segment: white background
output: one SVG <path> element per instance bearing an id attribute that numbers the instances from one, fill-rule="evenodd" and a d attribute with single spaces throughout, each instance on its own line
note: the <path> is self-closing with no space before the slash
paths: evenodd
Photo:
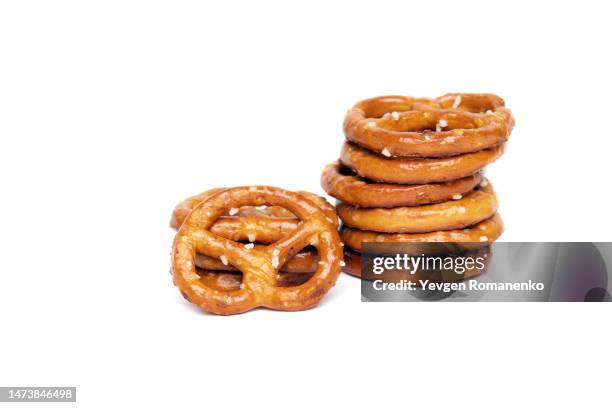
<path id="1" fill-rule="evenodd" d="M 4 1 L 0 6 L 0 164 L 1 178 L 0 385 L 76 385 L 80 406 L 264 406 L 319 407 L 335 405 L 414 406 L 587 406 L 608 398 L 610 362 L 610 307 L 590 304 L 362 304 L 357 280 L 344 275 L 318 308 L 300 313 L 258 311 L 227 318 L 202 314 L 181 299 L 168 274 L 172 232 L 167 225 L 172 207 L 181 199 L 210 187 L 261 184 L 320 192 L 319 175 L 324 165 L 337 157 L 343 138 L 340 128 L 345 110 L 359 99 L 384 94 L 435 96 L 448 92 L 493 92 L 503 96 L 518 120 L 506 154 L 487 171 L 498 192 L 506 228 L 503 241 L 610 241 L 610 40 L 612 34 L 605 2 L 323 2 L 273 2 L 47 1 Z"/>

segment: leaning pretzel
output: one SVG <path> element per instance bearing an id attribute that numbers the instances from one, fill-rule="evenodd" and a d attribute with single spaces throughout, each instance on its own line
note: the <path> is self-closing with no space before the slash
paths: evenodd
<path id="1" fill-rule="evenodd" d="M 509 110 L 504 107 L 502 99 L 493 95 L 485 94 L 453 94 L 436 99 L 416 98 L 401 96 L 386 96 L 368 99 L 359 102 L 347 112 L 344 123 L 344 131 L 347 139 L 388 157 L 443 157 L 478 151 L 496 146 L 507 140 L 514 124 L 513 118 Z M 470 106 L 462 108 L 468 101 Z"/>
<path id="2" fill-rule="evenodd" d="M 320 208 L 299 194 L 272 187 L 254 186 L 233 188 L 219 192 L 200 204 L 187 216 L 175 238 L 172 257 L 172 270 L 175 283 L 185 298 L 205 310 L 219 314 L 232 314 L 241 313 L 259 306 L 280 310 L 303 310 L 316 305 L 334 284 L 341 270 L 342 250 L 339 237 L 335 227 Z M 302 221 L 298 228 L 275 243 L 265 247 L 249 248 L 243 244 L 216 235 L 209 230 L 216 220 L 232 208 L 238 208 L 249 205 L 257 206 L 264 205 L 280 206 L 287 209 Z M 243 272 L 243 280 L 239 289 L 226 291 L 207 285 L 196 272 L 195 263 L 196 252 L 224 260 Z M 320 258 L 316 272 L 306 283 L 293 287 L 278 287 L 277 282 L 277 270 L 292 256 L 307 245 L 316 246 Z"/>

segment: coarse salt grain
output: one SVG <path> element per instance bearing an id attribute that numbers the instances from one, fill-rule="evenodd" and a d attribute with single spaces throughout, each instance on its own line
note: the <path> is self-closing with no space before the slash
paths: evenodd
<path id="1" fill-rule="evenodd" d="M 255 209 L 259 211 L 263 211 L 266 210 L 267 206 L 265 205 L 259 205 L 261 206 L 256 206 Z"/>
<path id="2" fill-rule="evenodd" d="M 391 157 L 391 155 L 390 151 L 386 148 L 384 148 L 381 153 L 383 153 L 381 154 L 387 157 Z"/>
<path id="3" fill-rule="evenodd" d="M 460 194 L 454 194 L 452 197 L 453 200 L 459 200 L 463 198 L 464 197 Z"/>
<path id="4" fill-rule="evenodd" d="M 479 238 L 480 242 L 486 242 L 488 241 L 488 237 L 486 236 L 482 236 Z"/>
<path id="5" fill-rule="evenodd" d="M 279 253 L 280 255 L 280 250 L 278 249 L 274 249 L 272 253 L 274 257 L 278 257 Z"/>
<path id="6" fill-rule="evenodd" d="M 239 209 L 237 208 L 231 208 L 229 211 L 229 215 L 234 216 L 232 215 L 236 215 L 239 211 Z"/>
<path id="7" fill-rule="evenodd" d="M 438 123 L 438 125 L 442 128 L 446 127 L 448 126 L 448 122 L 446 120 L 442 119 L 440 119 Z"/>
<path id="8" fill-rule="evenodd" d="M 222 255 L 219 257 L 221 261 L 223 264 L 223 265 L 227 266 L 228 264 L 228 260 L 226 256 L 224 255 Z"/>
<path id="9" fill-rule="evenodd" d="M 488 110 L 484 113 L 488 114 L 492 114 L 494 112 L 492 110 Z"/>
<path id="10" fill-rule="evenodd" d="M 345 261 L 340 261 L 340 265 L 341 267 L 345 267 L 346 265 Z"/>
<path id="11" fill-rule="evenodd" d="M 489 184 L 488 180 L 487 179 L 483 179 L 480 184 L 480 187 L 484 187 L 483 188 L 488 186 Z"/>
<path id="12" fill-rule="evenodd" d="M 245 249 L 250 250 L 254 248 L 254 244 L 252 243 L 248 243 L 250 244 L 245 244 L 244 247 Z"/>
<path id="13" fill-rule="evenodd" d="M 454 109 L 458 108 L 461 103 L 462 98 L 461 95 L 459 95 L 455 97 L 452 107 Z"/>
<path id="14" fill-rule="evenodd" d="M 272 259 L 272 265 L 274 268 L 278 268 L 279 264 L 279 260 L 278 256 L 274 256 Z"/>
<path id="15" fill-rule="evenodd" d="M 254 233 L 249 233 L 247 236 L 247 237 L 249 241 L 250 242 L 254 242 L 256 239 L 256 234 Z"/>
<path id="16" fill-rule="evenodd" d="M 401 115 L 397 112 L 395 111 L 391 113 L 392 118 L 395 120 L 399 120 L 400 116 Z"/>

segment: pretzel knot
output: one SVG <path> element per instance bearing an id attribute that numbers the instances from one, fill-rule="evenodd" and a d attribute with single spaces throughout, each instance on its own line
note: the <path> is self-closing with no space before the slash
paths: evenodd
<path id="1" fill-rule="evenodd" d="M 306 309 L 316 305 L 335 283 L 341 270 L 342 250 L 336 227 L 319 207 L 299 194 L 272 187 L 256 186 L 252 187 L 240 187 L 224 190 L 199 204 L 185 219 L 175 238 L 172 256 L 172 270 L 174 281 L 185 298 L 203 309 L 216 314 L 232 314 L 241 313 L 260 306 L 272 309 L 289 311 Z M 296 229 L 270 245 L 253 247 L 217 235 L 210 231 L 216 220 L 232 208 L 261 205 L 278 206 L 287 209 L 301 221 Z M 236 290 L 221 290 L 218 285 L 210 285 L 196 273 L 195 262 L 196 253 L 219 259 L 235 267 L 243 273 L 242 283 Z M 318 267 L 311 279 L 298 286 L 284 287 L 279 284 L 278 271 L 285 262 L 308 245 L 315 246 L 319 255 Z"/>
<path id="2" fill-rule="evenodd" d="M 490 94 L 450 94 L 434 99 L 401 96 L 384 96 L 361 101 L 347 112 L 344 123 L 344 129 L 347 139 L 369 149 L 383 154 L 388 157 L 444 157 L 474 152 L 493 147 L 506 141 L 514 125 L 514 120 L 510 111 L 504 107 L 504 101 L 497 96 Z"/>

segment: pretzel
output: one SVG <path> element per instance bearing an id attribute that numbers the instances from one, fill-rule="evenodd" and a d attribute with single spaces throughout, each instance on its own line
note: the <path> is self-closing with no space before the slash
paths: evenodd
<path id="1" fill-rule="evenodd" d="M 346 142 L 342 147 L 340 160 L 343 165 L 349 167 L 360 176 L 375 181 L 392 183 L 413 184 L 421 184 L 454 180 L 474 174 L 503 155 L 505 144 L 472 153 L 463 154 L 450 157 L 434 159 L 430 158 L 389 158 L 360 147 L 354 143 Z"/>
<path id="2" fill-rule="evenodd" d="M 478 151 L 496 146 L 506 141 L 514 125 L 514 120 L 509 110 L 504 107 L 503 100 L 495 95 L 485 94 L 450 94 L 436 99 L 418 98 L 403 96 L 385 96 L 363 100 L 359 102 L 347 112 L 344 123 L 344 130 L 346 138 L 366 148 L 389 157 L 443 157 Z"/>
<path id="3" fill-rule="evenodd" d="M 281 272 L 300 274 L 314 273 L 316 271 L 318 260 L 317 252 L 306 249 L 297 253 L 282 266 Z M 200 254 L 196 254 L 195 263 L 197 267 L 205 270 L 220 271 L 230 271 L 234 272 L 239 271 L 231 265 L 226 265 L 219 259 Z"/>
<path id="4" fill-rule="evenodd" d="M 184 221 L 175 237 L 172 256 L 172 271 L 174 280 L 184 297 L 204 310 L 219 314 L 230 314 L 241 313 L 260 306 L 278 310 L 302 310 L 315 306 L 335 283 L 341 270 L 342 248 L 336 228 L 320 208 L 302 195 L 273 187 L 261 186 L 230 188 L 217 193 L 194 208 Z M 231 209 L 247 206 L 267 205 L 284 207 L 302 221 L 296 229 L 278 241 L 266 247 L 249 248 L 245 245 L 214 234 L 210 230 L 216 220 Z M 244 274 L 240 289 L 227 291 L 205 284 L 196 272 L 195 261 L 196 252 L 219 259 L 234 266 Z M 277 269 L 296 253 L 308 245 L 316 246 L 320 258 L 315 274 L 304 284 L 293 287 L 278 287 Z"/>
<path id="5" fill-rule="evenodd" d="M 264 207 L 243 206 L 232 216 L 223 216 L 211 228 L 212 232 L 225 238 L 237 241 L 257 241 L 258 243 L 269 244 L 277 241 L 298 227 L 299 221 L 291 212 L 281 207 L 268 206 Z M 170 224 L 174 228 L 178 229 L 186 217 L 195 206 L 225 189 L 219 188 L 206 191 L 183 201 L 176 206 L 173 212 Z M 296 254 L 283 265 L 282 271 L 290 273 L 311 273 L 315 271 L 318 260 L 316 252 L 306 250 Z M 220 260 L 196 253 L 195 265 L 201 269 L 216 271 L 238 271 L 232 266 L 223 264 Z M 317 203 L 328 215 L 337 227 L 337 216 L 333 207 L 323 198 L 308 192 L 299 193 Z"/>
<path id="6" fill-rule="evenodd" d="M 463 229 L 439 231 L 424 233 L 414 233 L 410 234 L 402 233 L 379 233 L 371 231 L 366 231 L 343 227 L 340 232 L 342 241 L 351 249 L 360 252 L 362 251 L 362 243 L 367 242 L 392 243 L 418 243 L 435 242 L 458 243 L 475 243 L 479 245 L 482 243 L 488 243 L 496 241 L 503 232 L 503 223 L 499 214 L 495 214 L 494 216 L 470 227 Z M 468 245 L 463 248 L 470 248 L 475 246 Z"/>
<path id="7" fill-rule="evenodd" d="M 231 209 L 213 226 L 212 232 L 233 240 L 246 240 L 248 233 L 261 233 L 258 237 L 258 242 L 267 243 L 275 242 L 287 233 L 295 229 L 298 221 L 292 213 L 284 208 L 276 206 L 266 206 L 260 207 L 244 206 L 239 208 Z M 227 189 L 223 188 L 216 188 L 188 198 L 179 203 L 174 209 L 171 217 L 170 226 L 178 230 L 189 213 L 199 204 Z M 318 205 L 336 226 L 338 225 L 337 215 L 333 207 L 324 198 L 309 192 L 301 191 L 297 193 Z M 269 218 L 280 218 L 273 220 Z"/>
<path id="8" fill-rule="evenodd" d="M 379 232 L 414 233 L 458 229 L 473 225 L 494 215 L 498 207 L 498 200 L 491 186 L 486 179 L 480 184 L 484 186 L 474 190 L 465 196 L 458 195 L 451 201 L 414 207 L 378 208 L 358 208 L 342 202 L 338 203 L 337 208 L 338 213 L 344 224 L 350 227 Z"/>
<path id="9" fill-rule="evenodd" d="M 200 281 L 205 285 L 220 291 L 232 291 L 239 290 L 242 283 L 242 274 L 234 272 L 211 270 L 197 269 L 196 272 L 200 277 Z M 277 286 L 282 287 L 291 287 L 300 285 L 306 282 L 312 277 L 313 273 L 297 274 L 279 272 L 277 275 Z"/>
<path id="10" fill-rule="evenodd" d="M 370 182 L 354 175 L 350 169 L 344 167 L 337 161 L 326 166 L 321 177 L 321 185 L 328 194 L 340 200 L 362 207 L 383 207 L 416 206 L 441 202 L 450 200 L 453 196 L 462 195 L 468 193 L 483 180 L 483 173 L 478 173 L 459 179 L 441 183 L 410 185 L 390 184 Z"/>

